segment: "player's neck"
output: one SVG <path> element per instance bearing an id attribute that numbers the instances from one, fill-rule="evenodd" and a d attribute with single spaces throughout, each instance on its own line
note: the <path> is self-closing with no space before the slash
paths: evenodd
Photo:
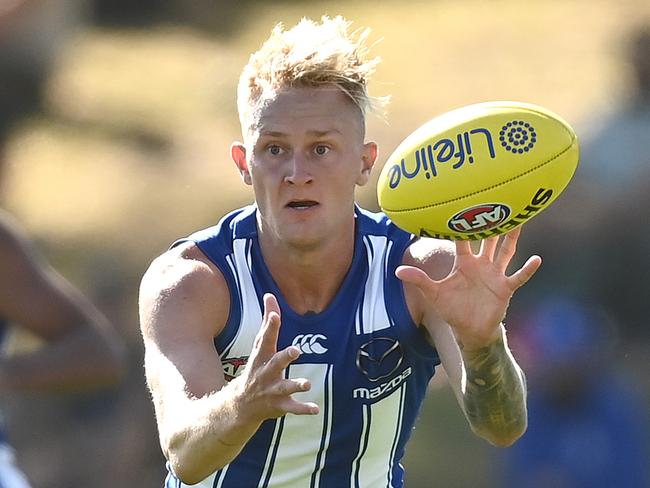
<path id="1" fill-rule="evenodd" d="M 260 239 L 260 245 L 265 262 L 284 298 L 294 311 L 301 314 L 309 312 L 321 312 L 329 305 L 336 295 L 348 271 L 352 261 L 354 250 L 354 223 L 352 223 L 352 231 L 342 232 L 325 241 L 321 245 L 307 249 L 298 249 L 278 244 L 265 239 Z"/>

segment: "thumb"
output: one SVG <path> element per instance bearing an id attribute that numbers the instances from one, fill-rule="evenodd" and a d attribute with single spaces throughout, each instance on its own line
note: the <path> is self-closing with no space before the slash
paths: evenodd
<path id="1" fill-rule="evenodd" d="M 405 265 L 401 265 L 396 269 L 395 274 L 403 282 L 412 284 L 418 287 L 422 291 L 428 294 L 437 293 L 437 283 L 430 278 L 425 271 L 417 267 Z"/>
<path id="2" fill-rule="evenodd" d="M 266 320 L 270 319 L 271 314 L 274 313 L 280 317 L 281 314 L 279 305 L 275 296 L 271 293 L 266 293 L 263 298 L 264 310 L 264 319 Z"/>

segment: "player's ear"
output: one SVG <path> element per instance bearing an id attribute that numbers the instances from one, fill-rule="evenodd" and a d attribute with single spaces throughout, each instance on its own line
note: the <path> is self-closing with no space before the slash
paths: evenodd
<path id="1" fill-rule="evenodd" d="M 240 142 L 236 141 L 231 144 L 230 151 L 231 157 L 236 165 L 240 173 L 241 177 L 245 184 L 252 185 L 252 181 L 248 164 L 246 157 L 246 149 L 244 144 Z"/>
<path id="2" fill-rule="evenodd" d="M 357 179 L 357 185 L 362 186 L 366 184 L 369 180 L 371 171 L 377 159 L 378 155 L 378 145 L 374 142 L 369 142 L 364 144 L 362 154 L 362 165 L 361 172 Z"/>

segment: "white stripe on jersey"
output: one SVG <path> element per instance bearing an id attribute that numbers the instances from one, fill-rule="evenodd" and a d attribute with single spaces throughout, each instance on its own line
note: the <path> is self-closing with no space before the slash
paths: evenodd
<path id="1" fill-rule="evenodd" d="M 271 473 L 272 467 L 277 450 L 278 442 L 282 432 L 285 417 L 276 419 L 275 427 L 265 463 L 264 469 L 263 469 L 258 488 L 263 488 L 268 486 L 268 479 Z"/>
<path id="2" fill-rule="evenodd" d="M 332 396 L 331 366 L 327 364 L 291 364 L 288 369 L 288 378 L 311 378 L 312 387 L 309 391 L 296 393 L 292 395 L 295 400 L 302 402 L 315 402 L 321 408 L 318 415 L 288 415 L 278 421 L 272 444 L 259 487 L 267 486 L 287 488 L 307 488 L 306 482 L 315 471 L 314 486 L 318 486 L 320 473 L 324 465 L 329 443 L 332 419 L 332 409 L 330 404 Z"/>
<path id="3" fill-rule="evenodd" d="M 228 464 L 222 469 L 219 481 L 215 486 L 214 482 L 213 484 L 208 487 L 210 488 L 222 488 L 223 483 L 225 478 L 226 478 L 227 472 L 230 465 L 231 464 Z M 215 474 L 215 478 L 216 480 L 216 476 Z"/>
<path id="4" fill-rule="evenodd" d="M 231 270 L 233 277 L 234 275 L 235 284 L 237 288 L 236 293 L 238 296 L 242 296 L 242 289 L 238 272 L 233 261 L 232 255 L 225 256 L 225 260 Z M 230 349 L 236 340 L 239 333 L 239 327 L 237 332 L 230 342 L 227 344 L 222 353 L 222 357 L 225 357 L 229 355 Z M 243 313 L 243 302 L 240 302 L 239 306 L 240 318 Z M 232 295 L 236 290 L 231 290 Z"/>
<path id="5" fill-rule="evenodd" d="M 234 270 L 235 270 L 241 299 L 241 318 L 236 335 L 231 343 L 224 351 L 223 357 L 240 357 L 249 356 L 252 345 L 262 322 L 262 311 L 259 304 L 253 282 L 250 265 L 250 246 L 247 246 L 249 239 L 237 239 L 233 241 L 233 248 Z"/>
<path id="6" fill-rule="evenodd" d="M 312 483 L 313 488 L 319 488 L 320 484 L 320 478 L 321 472 L 325 465 L 326 456 L 329 446 L 332 429 L 332 424 L 333 410 L 332 406 L 333 402 L 333 392 L 332 383 L 333 381 L 332 366 L 328 364 L 328 369 L 326 377 L 326 394 L 324 402 L 318 406 L 324 410 L 325 420 L 323 427 L 323 432 L 321 436 L 321 447 L 320 447 L 316 462 L 317 470 L 312 476 L 313 484 Z"/>
<path id="7" fill-rule="evenodd" d="M 402 421 L 404 411 L 406 395 L 406 383 L 403 383 L 400 389 L 401 393 L 397 426 L 397 429 L 393 443 L 390 455 L 389 478 L 389 482 L 388 486 L 392 486 L 393 474 L 393 462 L 395 458 L 395 453 L 401 433 Z"/>
<path id="8" fill-rule="evenodd" d="M 356 488 L 360 486 L 358 481 L 360 461 L 366 450 L 368 441 L 368 434 L 370 422 L 370 405 L 364 405 L 362 412 L 362 420 L 360 442 L 357 455 L 352 464 L 352 469 L 350 482 L 350 486 Z"/>
<path id="9" fill-rule="evenodd" d="M 351 482 L 351 486 L 366 488 L 387 488 L 392 480 L 392 461 L 394 452 L 401 430 L 401 422 L 404 406 L 405 383 L 401 388 L 380 401 L 373 404 L 364 406 L 363 429 L 359 451 L 354 463 Z M 392 449 L 385 449 L 389 444 Z M 373 418 L 380 420 L 373 422 Z"/>
<path id="10" fill-rule="evenodd" d="M 367 251 L 369 275 L 366 281 L 363 301 L 356 314 L 356 322 L 355 327 L 357 335 L 370 333 L 390 327 L 391 323 L 386 310 L 384 291 L 384 284 L 388 257 L 393 243 L 383 236 L 369 236 L 364 237 L 363 241 Z"/>

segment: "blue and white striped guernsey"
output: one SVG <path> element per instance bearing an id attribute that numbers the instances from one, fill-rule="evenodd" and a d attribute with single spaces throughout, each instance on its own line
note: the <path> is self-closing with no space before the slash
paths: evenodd
<path id="1" fill-rule="evenodd" d="M 356 237 L 352 264 L 337 294 L 326 310 L 317 314 L 299 315 L 288 306 L 263 261 L 257 238 L 255 205 L 231 212 L 217 225 L 191 235 L 187 240 L 194 241 L 223 273 L 231 291 L 231 312 L 224 330 L 214 341 L 227 377 L 231 379 L 242 372 L 262 320 L 262 296 L 268 292 L 275 293 L 283 315 L 277 350 L 295 344 L 302 350 L 301 356 L 286 369 L 287 377 L 307 377 L 312 383 L 311 391 L 293 395 L 298 401 L 312 401 L 320 405 L 320 414 L 313 416 L 290 415 L 264 422 L 234 461 L 193 487 L 204 488 L 258 488 L 271 487 L 296 488 L 389 488 L 402 487 L 404 470 L 399 464 L 439 356 L 408 313 L 401 282 L 393 275 L 413 237 L 394 226 L 383 214 L 374 214 L 356 207 Z M 186 487 L 170 471 L 166 480 L 166 488 Z"/>

